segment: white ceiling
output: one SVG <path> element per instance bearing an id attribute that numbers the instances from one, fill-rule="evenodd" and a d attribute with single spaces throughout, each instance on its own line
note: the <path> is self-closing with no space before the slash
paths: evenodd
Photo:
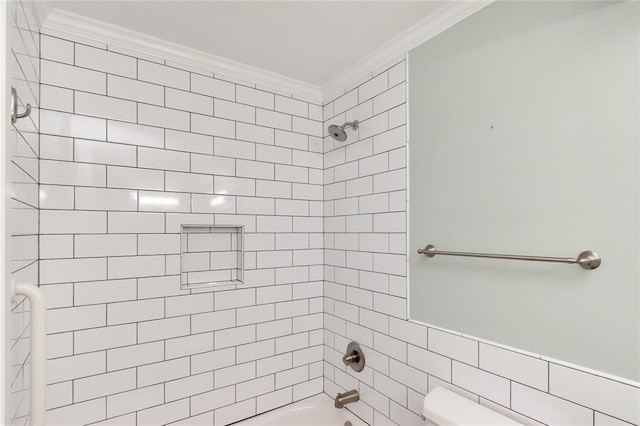
<path id="1" fill-rule="evenodd" d="M 239 62 L 266 70 L 318 86 L 322 86 L 407 28 L 417 23 L 443 6 L 445 1 L 368 1 L 346 2 L 324 1 L 241 1 L 64 1 L 56 0 L 52 6 L 71 12 Z"/>

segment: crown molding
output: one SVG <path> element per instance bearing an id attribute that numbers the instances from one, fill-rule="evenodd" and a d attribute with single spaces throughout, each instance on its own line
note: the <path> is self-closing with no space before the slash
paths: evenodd
<path id="1" fill-rule="evenodd" d="M 495 0 L 454 0 L 447 3 L 421 21 L 396 36 L 321 87 L 265 70 L 127 29 L 83 16 L 58 9 L 52 9 L 41 27 L 43 32 L 51 31 L 58 35 L 95 41 L 111 46 L 185 65 L 213 72 L 217 76 L 250 82 L 263 87 L 290 94 L 296 98 L 319 104 L 333 99 L 372 74 L 381 67 L 389 64 L 415 47 L 441 33 L 452 26 L 492 3 Z"/>
<path id="2" fill-rule="evenodd" d="M 138 53 L 213 72 L 217 76 L 230 78 L 245 81 L 281 92 L 289 93 L 296 98 L 319 104 L 322 104 L 322 92 L 320 87 L 275 73 L 171 42 L 80 15 L 57 9 L 52 9 L 42 27 L 43 32 L 51 31 L 58 35 L 63 35 L 100 42 L 110 46 L 117 47 Z"/>
<path id="3" fill-rule="evenodd" d="M 452 0 L 413 26 L 405 30 L 362 59 L 322 87 L 322 94 L 325 102 L 329 101 L 345 92 L 345 88 L 349 88 L 362 81 L 363 77 L 370 75 L 383 66 L 391 63 L 399 57 L 415 47 L 434 37 L 492 3 L 495 0 Z"/>

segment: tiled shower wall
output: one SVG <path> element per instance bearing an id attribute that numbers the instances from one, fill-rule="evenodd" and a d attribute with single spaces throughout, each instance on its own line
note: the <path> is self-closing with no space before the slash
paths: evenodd
<path id="1" fill-rule="evenodd" d="M 6 147 L 6 168 L 10 185 L 11 199 L 8 206 L 7 251 L 9 255 L 7 267 L 17 282 L 38 284 L 38 187 L 39 125 L 39 40 L 38 25 L 29 2 L 13 1 L 6 4 L 9 9 L 8 41 L 8 75 L 11 84 L 17 91 L 19 99 L 19 112 L 24 112 L 26 104 L 31 104 L 32 111 L 29 117 L 18 120 L 10 129 Z M 8 342 L 7 356 L 9 368 L 6 375 L 8 395 L 6 418 L 0 420 L 4 424 L 26 424 L 29 408 L 28 388 L 29 382 L 29 302 L 21 297 L 15 304 L 9 301 L 8 320 L 3 322 Z"/>
<path id="2" fill-rule="evenodd" d="M 361 401 L 346 407 L 372 425 L 396 424 L 404 426 L 425 424 L 419 417 L 426 392 L 441 385 L 528 425 L 546 424 L 561 425 L 619 425 L 640 423 L 640 387 L 564 365 L 457 334 L 407 321 L 406 214 L 406 153 L 407 149 L 405 59 L 401 58 L 396 63 L 375 73 L 324 106 L 325 126 L 356 120 L 362 121 L 358 131 L 348 131 L 349 137 L 344 144 L 325 137 L 325 193 L 324 379 L 324 391 L 331 396 L 348 389 L 359 389 Z M 360 374 L 345 368 L 341 359 L 350 340 L 358 341 L 363 347 L 368 367 Z"/>
<path id="3" fill-rule="evenodd" d="M 41 280 L 48 304 L 48 425 L 97 424 L 105 420 L 110 424 L 226 424 L 322 392 L 323 198 L 322 107 L 243 82 L 224 79 L 203 70 L 192 70 L 149 57 L 141 58 L 100 45 L 42 35 L 42 129 L 40 247 Z M 245 284 L 233 291 L 180 290 L 180 224 L 245 225 Z"/>

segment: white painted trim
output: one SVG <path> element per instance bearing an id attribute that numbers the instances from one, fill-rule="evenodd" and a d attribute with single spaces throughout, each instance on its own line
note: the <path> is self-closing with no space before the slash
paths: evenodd
<path id="1" fill-rule="evenodd" d="M 50 30 L 56 33 L 100 42 L 112 46 L 157 57 L 169 61 L 211 71 L 218 76 L 225 76 L 241 80 L 249 81 L 260 86 L 292 94 L 294 97 L 318 104 L 322 103 L 322 90 L 317 86 L 275 73 L 191 48 L 100 21 L 58 9 L 54 9 L 47 18 L 42 28 L 45 33 Z"/>
<path id="2" fill-rule="evenodd" d="M 6 415 L 6 397 L 8 393 L 8 385 L 5 379 L 8 369 L 6 353 L 9 344 L 5 338 L 8 321 L 8 278 L 5 261 L 8 245 L 6 238 L 6 181 L 7 183 L 5 168 L 7 140 L 7 127 L 9 118 L 8 107 L 9 81 L 7 77 L 7 59 L 9 38 L 8 27 L 9 14 L 8 9 L 10 2 L 0 2 L 0 34 L 3 40 L 0 44 L 0 82 L 1 86 L 0 93 L 0 212 L 0 267 L 0 317 L 2 321 L 0 328 L 0 423 L 4 424 L 8 422 Z"/>
<path id="3" fill-rule="evenodd" d="M 343 93 L 345 88 L 349 87 L 366 75 L 372 73 L 382 65 L 441 33 L 452 26 L 492 3 L 495 0 L 475 0 L 471 1 L 455 0 L 446 4 L 413 26 L 407 29 L 359 61 L 340 75 L 326 83 L 322 88 L 323 100 L 329 101 Z"/>
<path id="4" fill-rule="evenodd" d="M 321 87 L 275 73 L 144 34 L 83 16 L 58 9 L 52 9 L 42 27 L 44 33 L 49 30 L 57 34 L 93 41 L 189 66 L 211 71 L 217 76 L 248 81 L 264 87 L 291 94 L 293 97 L 318 104 L 331 100 L 344 92 L 345 89 L 406 52 L 442 32 L 493 2 L 495 0 L 475 0 L 471 1 L 455 0 L 440 8 L 415 25 L 407 29 L 359 61 L 354 65 Z"/>

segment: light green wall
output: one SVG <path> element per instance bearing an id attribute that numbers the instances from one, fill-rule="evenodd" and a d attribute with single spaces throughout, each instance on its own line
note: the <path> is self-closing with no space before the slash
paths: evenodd
<path id="1" fill-rule="evenodd" d="M 639 167 L 639 4 L 635 2 L 516 2 L 496 2 L 409 53 L 410 161 L 410 250 L 411 318 L 634 380 L 640 380 Z M 602 267 L 590 272 L 573 265 L 440 257 L 429 259 L 414 252 L 428 242 L 445 251 L 449 250 L 574 257 L 583 250 L 595 250 L 603 257 Z"/>

